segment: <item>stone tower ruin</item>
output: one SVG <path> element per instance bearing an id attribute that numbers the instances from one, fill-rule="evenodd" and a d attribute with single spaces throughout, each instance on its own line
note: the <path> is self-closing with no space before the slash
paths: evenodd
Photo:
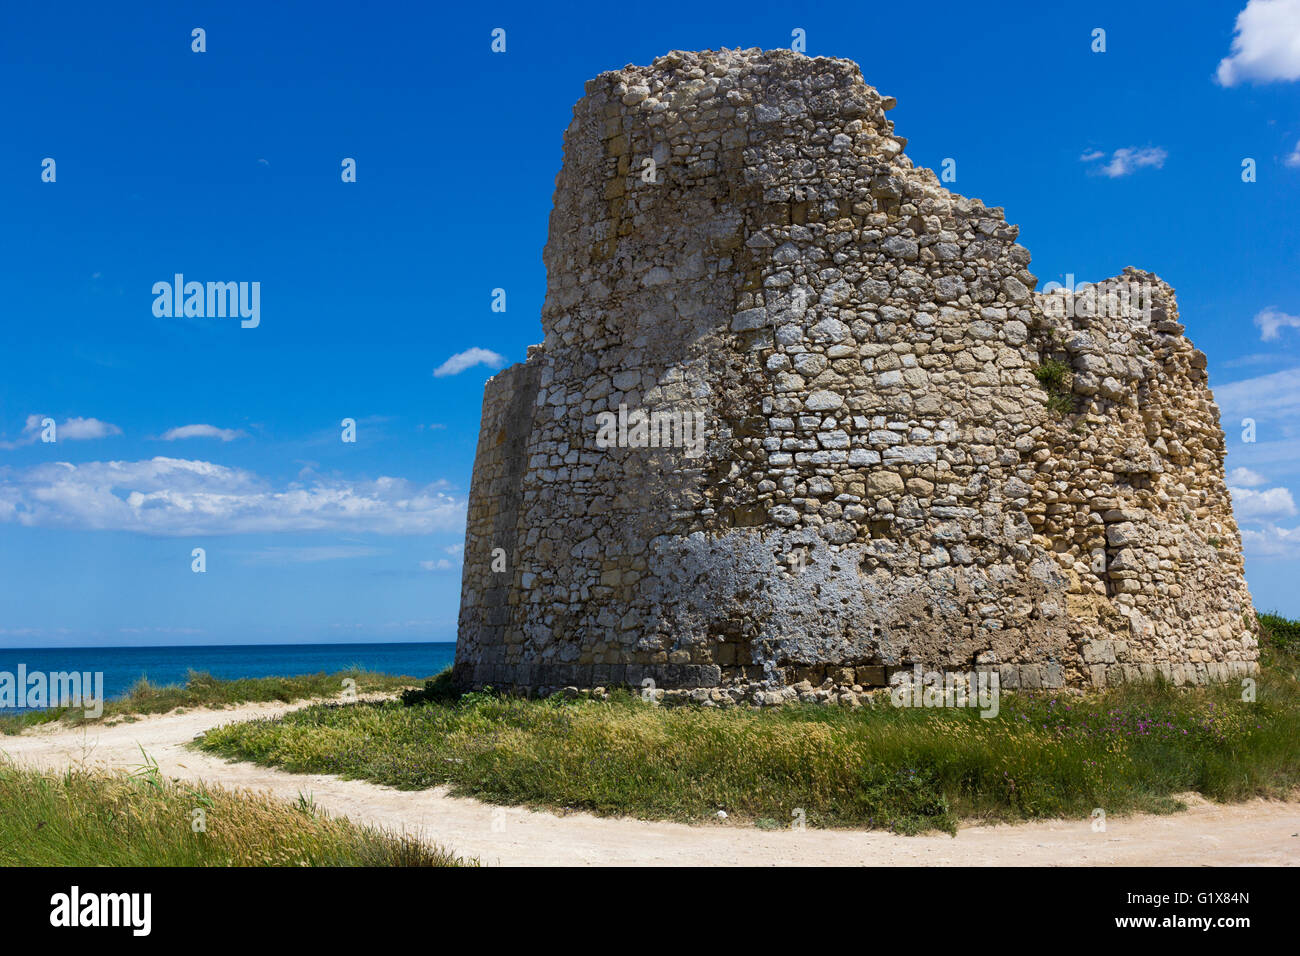
<path id="1" fill-rule="evenodd" d="M 1257 669 L 1256 626 L 1223 470 L 1224 441 L 1202 354 L 1184 337 L 1172 289 L 1153 274 L 1130 269 L 1086 293 L 1035 293 L 1029 255 L 1001 210 L 949 192 L 931 170 L 914 167 L 886 115 L 895 102 L 865 84 L 855 63 L 783 51 L 673 52 L 648 65 L 608 72 L 589 82 L 565 136 L 544 258 L 548 273 L 542 343 L 487 383 L 469 504 L 455 677 L 461 685 L 522 689 L 654 683 L 665 688 L 785 687 L 798 682 L 883 685 L 893 669 L 997 670 L 1004 688 L 1100 686 L 1161 676 L 1178 684 L 1225 680 Z"/>

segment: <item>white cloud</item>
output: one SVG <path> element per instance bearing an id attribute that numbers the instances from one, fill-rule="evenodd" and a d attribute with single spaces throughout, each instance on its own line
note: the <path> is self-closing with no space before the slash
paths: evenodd
<path id="1" fill-rule="evenodd" d="M 172 441 L 193 438 L 213 438 L 228 442 L 246 436 L 244 432 L 240 430 L 221 428 L 207 424 L 190 424 L 169 429 L 161 436 L 161 440 Z"/>
<path id="2" fill-rule="evenodd" d="M 1270 306 L 1257 314 L 1254 318 L 1254 322 L 1261 330 L 1260 337 L 1264 342 L 1278 339 L 1281 327 L 1300 328 L 1300 316 L 1296 316 L 1285 313 Z"/>
<path id="3" fill-rule="evenodd" d="M 1168 155 L 1165 149 L 1157 147 L 1138 148 L 1134 147 L 1117 148 L 1112 154 L 1110 161 L 1100 166 L 1095 166 L 1090 172 L 1113 178 L 1119 178 L 1130 174 L 1143 167 L 1162 168 Z M 1085 153 L 1079 158 L 1085 162 L 1094 162 L 1105 157 L 1105 152 L 1093 150 Z"/>
<path id="4" fill-rule="evenodd" d="M 54 436 L 56 441 L 97 439 L 122 434 L 121 429 L 116 426 L 95 418 L 73 417 L 56 424 Z M 44 429 L 42 423 L 48 416 L 37 414 L 27 415 L 22 433 L 22 437 L 13 441 L 0 441 L 0 448 L 13 449 L 35 443 L 41 436 Z"/>
<path id="5" fill-rule="evenodd" d="M 1300 527 L 1292 528 L 1281 528 L 1274 524 L 1270 524 L 1260 529 L 1245 529 L 1241 531 L 1244 551 L 1249 557 L 1262 558 L 1300 559 Z"/>
<path id="6" fill-rule="evenodd" d="M 124 531 L 158 535 L 209 535 L 292 531 L 326 531 L 386 534 L 421 534 L 464 530 L 466 502 L 446 493 L 441 482 L 421 486 L 400 478 L 382 477 L 367 481 L 314 479 L 309 483 L 294 481 L 279 489 L 251 471 L 195 460 L 156 457 L 150 460 L 42 464 L 20 471 L 0 470 L 0 519 L 25 525 Z"/>
<path id="7" fill-rule="evenodd" d="M 57 436 L 58 440 L 77 440 L 96 439 L 121 434 L 121 429 L 114 425 L 92 418 L 72 417 L 58 427 Z"/>
<path id="8" fill-rule="evenodd" d="M 1288 81 L 1300 79 L 1300 0 L 1250 0 L 1236 18 L 1230 54 L 1219 63 L 1216 76 L 1221 86 L 1230 87 L 1242 82 L 1257 82 Z"/>
<path id="9" fill-rule="evenodd" d="M 472 347 L 449 358 L 433 372 L 435 377 L 443 377 L 457 374 L 477 365 L 485 365 L 493 369 L 500 369 L 506 362 L 504 357 L 493 351 L 477 347 Z"/>
<path id="10" fill-rule="evenodd" d="M 1296 515 L 1296 507 L 1290 491 L 1284 487 L 1277 487 L 1260 491 L 1242 487 L 1229 487 L 1232 496 L 1234 516 L 1241 520 L 1254 520 L 1271 517 L 1290 517 Z"/>
<path id="11" fill-rule="evenodd" d="M 1300 167 L 1300 142 L 1298 142 L 1294 150 L 1287 156 L 1283 163 L 1289 167 Z"/>
<path id="12" fill-rule="evenodd" d="M 1255 488 L 1268 482 L 1263 476 L 1245 467 L 1236 467 L 1225 477 L 1230 488 Z"/>

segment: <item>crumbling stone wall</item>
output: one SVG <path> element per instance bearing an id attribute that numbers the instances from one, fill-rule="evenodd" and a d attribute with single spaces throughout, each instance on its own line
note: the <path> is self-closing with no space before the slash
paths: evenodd
<path id="1" fill-rule="evenodd" d="M 1183 335 L 1172 290 L 1152 274 L 1129 270 L 1088 297 L 1035 293 L 1029 255 L 1000 209 L 948 192 L 930 170 L 913 167 L 885 114 L 895 103 L 865 84 L 852 61 L 755 50 L 672 54 L 591 80 L 566 134 L 545 256 L 548 274 L 541 346 L 488 382 L 469 506 L 456 676 L 464 685 L 533 688 L 655 682 L 662 687 L 784 687 L 803 680 L 861 687 L 884 684 L 892 668 L 998 669 L 1004 687 L 1098 686 L 1162 675 L 1178 683 L 1227 679 L 1256 669 L 1256 628 L 1223 471 L 1224 442 L 1202 355 Z M 665 438 L 654 447 L 601 447 L 601 414 L 703 412 L 707 445 L 699 458 Z"/>

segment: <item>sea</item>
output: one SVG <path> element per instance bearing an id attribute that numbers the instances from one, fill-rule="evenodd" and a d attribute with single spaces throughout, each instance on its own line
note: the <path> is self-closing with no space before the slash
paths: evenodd
<path id="1" fill-rule="evenodd" d="M 337 672 L 355 667 L 366 671 L 424 679 L 435 675 L 453 663 L 455 642 L 433 643 L 376 643 L 115 647 L 61 648 L 0 648 L 0 672 L 17 676 L 20 663 L 28 673 L 102 672 L 105 698 L 111 699 L 125 694 L 142 677 L 157 685 L 184 684 L 189 671 L 206 672 L 223 679 L 251 678 Z"/>

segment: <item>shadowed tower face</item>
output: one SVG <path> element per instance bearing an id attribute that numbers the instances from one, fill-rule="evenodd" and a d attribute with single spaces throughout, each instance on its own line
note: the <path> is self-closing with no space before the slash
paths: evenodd
<path id="1" fill-rule="evenodd" d="M 948 192 L 931 171 L 913 167 L 885 114 L 894 103 L 866 85 L 851 61 L 754 50 L 673 54 L 591 80 L 566 135 L 546 253 L 545 342 L 487 383 L 470 503 L 455 675 L 465 685 L 531 688 L 653 682 L 662 687 L 813 683 L 883 684 L 891 668 L 997 669 L 1004 687 L 1097 685 L 1164 675 L 1177 683 L 1223 680 L 1255 670 L 1255 625 L 1223 473 L 1223 438 L 1201 355 L 1182 334 L 1172 290 L 1152 274 L 1132 270 L 1083 294 L 1035 294 L 1029 254 L 999 210 Z"/>

